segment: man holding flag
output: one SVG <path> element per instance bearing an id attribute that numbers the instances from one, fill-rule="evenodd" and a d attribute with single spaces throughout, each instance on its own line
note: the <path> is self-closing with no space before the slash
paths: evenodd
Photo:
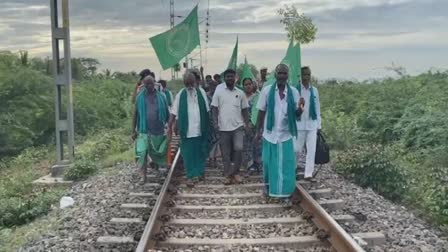
<path id="1" fill-rule="evenodd" d="M 288 82 L 289 67 L 284 64 L 279 64 L 275 70 L 275 74 L 276 80 L 274 84 L 264 87 L 261 92 L 257 107 L 259 110 L 257 126 L 258 130 L 256 139 L 259 141 L 263 136 L 262 156 L 264 181 L 266 184 L 266 194 L 272 197 L 285 198 L 289 198 L 295 190 L 296 178 L 295 174 L 296 166 L 296 161 L 293 146 L 293 140 L 297 135 L 297 127 L 296 120 L 300 112 L 298 108 L 299 94 L 296 88 L 290 86 Z"/>

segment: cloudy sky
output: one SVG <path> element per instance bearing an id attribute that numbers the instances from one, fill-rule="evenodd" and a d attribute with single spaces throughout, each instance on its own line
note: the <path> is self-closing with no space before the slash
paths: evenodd
<path id="1" fill-rule="evenodd" d="M 393 74 L 383 69 L 393 63 L 405 67 L 409 73 L 414 74 L 433 69 L 448 69 L 448 0 L 297 0 L 293 1 L 271 0 L 210 0 L 211 27 L 205 68 L 207 73 L 221 72 L 227 65 L 237 33 L 240 39 L 239 62 L 243 62 L 245 54 L 250 62 L 259 67 L 263 65 L 272 68 L 283 58 L 288 44 L 283 26 L 279 22 L 276 10 L 286 4 L 293 4 L 302 12 L 311 17 L 319 29 L 315 43 L 302 46 L 302 64 L 311 66 L 315 75 L 319 78 L 367 79 Z M 149 68 L 167 79 L 170 75 L 169 71 L 162 71 L 148 38 L 169 28 L 169 0 L 70 0 L 72 51 L 72 57 L 91 57 L 98 58 L 102 64 L 102 68 L 125 71 Z M 49 0 L 0 0 L 0 50 L 28 50 L 32 56 L 46 56 L 51 54 Z M 175 0 L 175 15 L 186 15 L 195 4 L 199 3 L 199 13 L 200 19 L 206 16 L 207 0 Z M 203 23 L 199 29 L 206 31 Z M 176 24 L 182 20 L 177 17 Z M 206 57 L 203 51 L 204 62 Z"/>

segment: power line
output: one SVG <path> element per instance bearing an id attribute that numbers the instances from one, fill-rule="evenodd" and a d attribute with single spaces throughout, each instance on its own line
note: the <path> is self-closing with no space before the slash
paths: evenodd
<path id="1" fill-rule="evenodd" d="M 206 36 L 205 53 L 205 63 L 206 67 L 208 63 L 208 53 L 207 55 L 208 47 L 209 38 L 210 22 L 210 0 L 208 0 L 207 6 L 206 21 Z"/>

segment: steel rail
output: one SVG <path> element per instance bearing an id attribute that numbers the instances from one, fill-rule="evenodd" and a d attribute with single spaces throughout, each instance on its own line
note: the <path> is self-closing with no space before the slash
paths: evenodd
<path id="1" fill-rule="evenodd" d="M 162 222 L 158 220 L 164 208 L 164 204 L 169 197 L 167 191 L 168 191 L 168 187 L 171 182 L 175 168 L 179 159 L 180 153 L 180 148 L 178 148 L 175 157 L 173 161 L 169 172 L 160 191 L 159 195 L 155 204 L 153 208 L 149 219 L 145 226 L 145 228 L 137 247 L 135 251 L 138 252 L 146 252 L 149 247 L 154 247 L 156 242 L 153 238 L 156 232 L 160 229 Z"/>
<path id="2" fill-rule="evenodd" d="M 325 231 L 328 240 L 331 244 L 334 249 L 339 252 L 364 252 L 365 250 L 340 226 L 311 196 L 301 185 L 297 183 L 296 186 L 296 191 L 298 198 L 299 196 L 300 204 L 299 202 L 300 207 L 310 214 L 315 225 L 320 229 Z"/>
<path id="3" fill-rule="evenodd" d="M 309 213 L 314 224 L 328 236 L 327 239 L 335 250 L 339 252 L 366 252 L 322 207 L 311 196 L 304 188 L 304 187 L 297 183 L 296 188 L 296 195 L 299 199 L 300 203 L 299 204 L 303 210 Z M 141 238 L 135 251 L 138 252 L 145 252 L 150 248 L 154 248 L 157 242 L 154 238 L 154 236 L 160 229 L 162 223 L 159 219 L 165 208 L 165 203 L 169 198 L 167 191 L 172 179 L 174 171 L 180 156 L 180 149 L 178 149 L 174 160 L 169 171 L 156 202 Z"/>

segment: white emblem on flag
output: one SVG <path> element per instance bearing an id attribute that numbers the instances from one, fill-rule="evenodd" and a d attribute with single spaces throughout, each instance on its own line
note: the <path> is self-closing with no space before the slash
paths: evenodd
<path id="1" fill-rule="evenodd" d="M 177 26 L 173 28 L 173 30 L 169 35 L 166 41 L 166 44 L 167 52 L 174 57 L 182 57 L 188 54 L 191 42 L 191 38 L 189 30 L 189 25 L 186 23 Z"/>

